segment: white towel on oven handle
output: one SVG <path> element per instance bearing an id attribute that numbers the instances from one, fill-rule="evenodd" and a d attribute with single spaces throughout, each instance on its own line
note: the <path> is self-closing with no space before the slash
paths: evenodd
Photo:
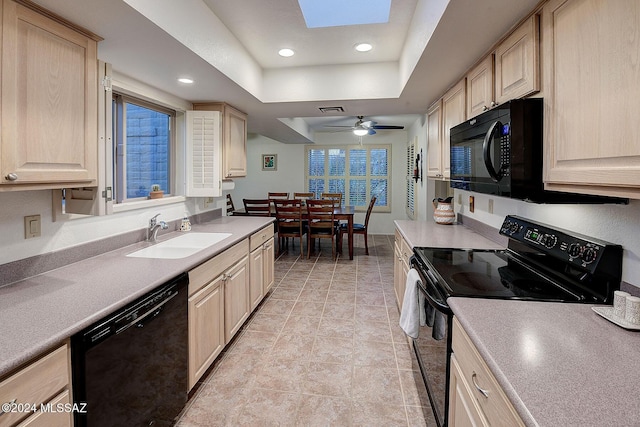
<path id="1" fill-rule="evenodd" d="M 420 279 L 418 272 L 414 269 L 410 269 L 407 275 L 405 290 L 399 324 L 405 334 L 414 339 L 418 338 L 420 326 L 424 324 L 424 297 L 418 288 L 417 283 Z"/>

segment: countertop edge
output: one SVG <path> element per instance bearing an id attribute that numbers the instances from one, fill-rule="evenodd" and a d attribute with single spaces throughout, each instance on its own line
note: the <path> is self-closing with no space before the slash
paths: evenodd
<path id="1" fill-rule="evenodd" d="M 253 225 L 247 227 L 246 231 L 232 233 L 230 237 L 219 243 L 188 257 L 182 259 L 180 267 L 174 271 L 160 274 L 125 296 L 107 304 L 99 310 L 81 319 L 68 322 L 60 329 L 56 329 L 42 337 L 35 339 L 36 343 L 28 345 L 0 361 L 0 378 L 10 375 L 39 356 L 61 345 L 76 333 L 107 315 L 133 301 L 181 274 L 190 270 L 247 238 L 256 232 L 274 222 L 273 218 L 265 217 L 258 217 L 263 221 L 252 219 Z M 64 274 L 64 270 L 70 267 L 78 268 L 83 263 L 95 262 L 101 258 L 107 259 L 114 256 L 124 256 L 128 253 L 133 252 L 144 247 L 149 242 L 137 242 L 105 253 L 93 256 L 81 261 L 45 272 L 37 276 L 31 277 L 11 284 L 5 287 L 15 287 L 19 288 L 22 283 L 28 283 L 39 278 L 45 278 L 49 275 L 59 275 Z M 192 231 L 202 231 L 211 227 L 224 226 L 225 219 L 234 217 L 221 217 L 205 223 L 193 225 Z M 159 241 L 164 241 L 183 233 L 178 231 L 174 231 L 160 236 Z M 38 325 L 46 329 L 48 325 Z M 31 329 L 39 329 L 32 326 Z"/>

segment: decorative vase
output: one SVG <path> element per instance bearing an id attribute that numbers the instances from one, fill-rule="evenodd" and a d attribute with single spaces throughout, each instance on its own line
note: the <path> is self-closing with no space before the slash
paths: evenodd
<path id="1" fill-rule="evenodd" d="M 449 225 L 454 223 L 456 218 L 454 210 L 453 211 L 452 197 L 445 199 L 433 199 L 434 212 L 433 216 L 436 223 L 441 224 Z"/>

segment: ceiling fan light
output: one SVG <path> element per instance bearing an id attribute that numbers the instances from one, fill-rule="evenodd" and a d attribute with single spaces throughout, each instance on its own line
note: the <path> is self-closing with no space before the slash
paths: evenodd
<path id="1" fill-rule="evenodd" d="M 368 134 L 368 130 L 363 128 L 357 128 L 353 130 L 353 133 L 357 136 L 363 136 Z"/>

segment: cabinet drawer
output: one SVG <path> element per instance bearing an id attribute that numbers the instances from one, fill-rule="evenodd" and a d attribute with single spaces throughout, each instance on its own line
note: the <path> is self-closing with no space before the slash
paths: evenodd
<path id="1" fill-rule="evenodd" d="M 14 402 L 18 404 L 32 404 L 39 405 L 48 401 L 54 396 L 68 386 L 70 377 L 69 371 L 68 344 L 64 345 L 51 352 L 17 372 L 0 383 L 0 403 Z M 25 417 L 28 413 L 20 412 L 14 412 L 4 413 L 0 412 L 0 426 L 8 426 Z"/>
<path id="2" fill-rule="evenodd" d="M 249 239 L 246 239 L 191 270 L 189 273 L 189 296 L 191 296 L 205 285 L 218 276 L 228 268 L 243 257 L 248 255 L 249 249 Z"/>
<path id="3" fill-rule="evenodd" d="M 17 427 L 67 427 L 72 426 L 72 412 L 65 409 L 68 407 L 61 407 L 65 410 L 60 411 L 60 405 L 68 405 L 71 403 L 69 390 L 66 390 L 47 403 L 52 409 L 48 412 L 38 412 L 28 418 L 19 424 Z"/>
<path id="4" fill-rule="evenodd" d="M 493 375 L 457 319 L 454 319 L 452 342 L 453 351 L 463 377 L 471 389 L 472 397 L 477 404 L 490 426 L 524 426 L 524 425 Z M 486 391 L 486 397 L 480 390 Z"/>
<path id="5" fill-rule="evenodd" d="M 406 240 L 402 239 L 400 248 L 403 261 L 406 267 L 409 268 L 410 263 L 409 260 L 412 255 L 413 255 L 413 251 L 409 244 L 408 244 Z"/>
<path id="6" fill-rule="evenodd" d="M 274 228 L 273 224 L 268 226 L 250 236 L 250 251 L 253 251 L 274 236 Z"/>

